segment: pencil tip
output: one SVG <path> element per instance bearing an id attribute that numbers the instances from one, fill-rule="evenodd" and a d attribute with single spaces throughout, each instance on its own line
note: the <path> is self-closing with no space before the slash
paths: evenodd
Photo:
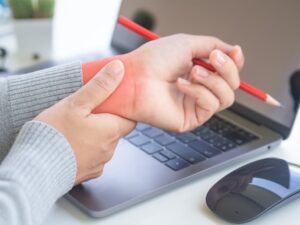
<path id="1" fill-rule="evenodd" d="M 267 103 L 274 106 L 284 108 L 284 105 L 283 105 L 277 100 L 268 94 L 267 96 L 266 103 Z"/>

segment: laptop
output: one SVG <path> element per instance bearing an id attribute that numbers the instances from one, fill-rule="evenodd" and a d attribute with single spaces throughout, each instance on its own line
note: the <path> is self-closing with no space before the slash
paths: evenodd
<path id="1" fill-rule="evenodd" d="M 166 131 L 144 124 L 139 123 L 134 131 L 120 141 L 113 159 L 106 166 L 102 176 L 74 187 L 66 197 L 82 210 L 93 217 L 103 217 L 119 211 L 195 180 L 235 162 L 240 162 L 273 149 L 289 136 L 298 107 L 299 95 L 295 84 L 300 78 L 300 29 L 295 29 L 300 18 L 300 14 L 296 10 L 300 8 L 300 2 L 291 0 L 275 3 L 271 0 L 262 1 L 256 0 L 247 2 L 236 0 L 221 1 L 215 0 L 187 1 L 173 0 L 124 0 L 120 8 L 120 14 L 134 20 L 143 26 L 163 36 L 180 32 L 215 36 L 234 44 L 239 44 L 243 47 L 246 58 L 246 65 L 241 75 L 244 80 L 268 92 L 285 105 L 283 108 L 276 108 L 265 104 L 238 90 L 235 104 L 230 108 L 217 114 L 203 125 L 190 132 L 179 134 Z M 116 54 L 130 51 L 143 44 L 147 40 L 117 24 L 112 39 L 112 45 Z"/>
<path id="2" fill-rule="evenodd" d="M 237 91 L 236 102 L 232 107 L 217 114 L 200 127 L 190 132 L 178 134 L 162 130 L 145 124 L 139 123 L 134 131 L 120 141 L 112 160 L 107 164 L 101 177 L 89 181 L 75 187 L 65 196 L 83 211 L 93 217 L 104 217 L 161 194 L 212 173 L 234 163 L 240 163 L 245 160 L 273 149 L 289 136 L 296 116 L 299 101 L 300 57 L 300 29 L 295 29 L 300 18 L 300 2 L 291 0 L 279 2 L 268 0 L 263 1 L 257 0 L 250 1 L 230 0 L 225 1 L 211 0 L 196 1 L 192 0 L 146 0 L 124 0 L 120 8 L 120 14 L 132 19 L 162 36 L 168 35 L 180 32 L 216 36 L 230 43 L 239 44 L 243 47 L 246 58 L 246 65 L 241 75 L 244 80 L 266 91 L 284 104 L 284 108 L 276 108 L 265 104 L 244 93 Z M 112 39 L 112 54 L 118 54 L 133 50 L 147 41 L 116 23 L 116 27 Z"/>

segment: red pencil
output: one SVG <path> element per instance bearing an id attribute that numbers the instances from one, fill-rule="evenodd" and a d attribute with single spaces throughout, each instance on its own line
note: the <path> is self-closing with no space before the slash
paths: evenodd
<path id="1" fill-rule="evenodd" d="M 243 81 L 240 81 L 240 85 L 239 88 L 244 91 L 257 98 L 267 103 L 268 104 L 275 106 L 281 106 L 280 102 L 267 93 Z M 153 40 L 158 39 L 161 37 L 156 34 L 139 25 L 123 16 L 120 16 L 118 22 L 118 23 L 131 30 L 142 36 L 146 39 L 149 40 Z M 194 64 L 202 66 L 207 69 L 213 72 L 215 72 L 215 71 L 214 67 L 201 59 L 197 58 L 194 58 L 193 61 Z"/>

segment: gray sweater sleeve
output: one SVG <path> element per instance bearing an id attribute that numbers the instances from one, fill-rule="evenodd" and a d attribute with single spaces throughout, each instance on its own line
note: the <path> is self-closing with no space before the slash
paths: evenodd
<path id="1" fill-rule="evenodd" d="M 71 147 L 63 135 L 54 129 L 43 123 L 35 121 L 28 122 L 23 126 L 24 123 L 32 119 L 40 112 L 44 109 L 49 107 L 58 101 L 72 93 L 82 86 L 82 71 L 80 62 L 67 65 L 56 67 L 24 75 L 14 76 L 6 78 L 0 78 L 0 163 L 0 196 L 0 225 L 33 225 L 40 224 L 56 200 L 73 187 L 76 175 L 76 161 Z"/>
<path id="2" fill-rule="evenodd" d="M 74 92 L 82 86 L 82 69 L 80 63 L 73 63 L 67 65 L 55 67 L 23 75 L 13 76 L 5 78 L 0 78 L 0 164 L 3 159 L 12 145 L 13 142 L 17 134 L 24 123 L 32 119 L 42 111 L 70 94 Z"/>
<path id="3" fill-rule="evenodd" d="M 56 200 L 70 190 L 74 184 L 76 175 L 76 162 L 75 157 L 70 145 L 62 134 L 53 128 L 43 123 L 36 121 L 30 121 L 23 126 L 6 158 L 5 158 L 0 166 L 0 225 L 37 225 L 42 222 Z"/>

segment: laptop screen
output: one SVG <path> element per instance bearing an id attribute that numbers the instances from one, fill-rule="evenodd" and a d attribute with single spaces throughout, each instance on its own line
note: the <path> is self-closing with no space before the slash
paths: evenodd
<path id="1" fill-rule="evenodd" d="M 275 123 L 278 130 L 288 132 L 293 123 L 298 105 L 300 94 L 300 29 L 298 24 L 300 20 L 300 1 L 296 0 L 277 1 L 269 0 L 262 1 L 258 0 L 247 1 L 233 0 L 222 1 L 216 0 L 201 0 L 197 1 L 191 0 L 124 0 L 121 6 L 120 14 L 136 21 L 162 36 L 178 33 L 186 33 L 215 36 L 231 44 L 239 44 L 243 49 L 247 61 L 241 75 L 241 79 L 269 93 L 283 104 L 284 108 L 278 108 L 268 105 L 241 91 L 237 91 L 236 101 L 243 110 L 245 114 L 254 113 L 254 119 L 259 118 L 271 124 Z M 114 34 L 112 43 L 125 50 L 132 50 L 145 41 L 145 40 L 136 35 L 117 27 Z"/>

